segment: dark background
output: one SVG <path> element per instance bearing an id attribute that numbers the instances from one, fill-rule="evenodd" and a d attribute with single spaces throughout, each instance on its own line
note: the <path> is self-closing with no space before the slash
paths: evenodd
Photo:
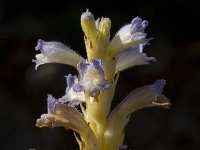
<path id="1" fill-rule="evenodd" d="M 129 92 L 137 87 L 152 83 L 157 79 L 165 78 L 168 81 L 164 90 L 164 94 L 171 99 L 172 106 L 170 110 L 155 108 L 144 109 L 134 113 L 126 129 L 126 137 L 123 144 L 127 144 L 129 149 L 136 150 L 196 150 L 200 149 L 200 29 L 200 5 L 191 0 L 184 2 L 181 0 L 169 1 L 165 0 L 145 1 L 136 0 L 128 1 L 58 1 L 14 0 L 1 0 L 0 3 L 0 103 L 0 150 L 24 150 L 33 148 L 39 150 L 77 150 L 78 146 L 73 136 L 73 132 L 69 130 L 67 131 L 62 128 L 53 128 L 55 129 L 44 128 L 40 129 L 35 127 L 35 121 L 41 114 L 46 112 L 46 101 L 47 93 L 51 93 L 57 98 L 64 95 L 65 87 L 65 80 L 64 76 L 69 73 L 76 74 L 76 70 L 69 66 L 57 64 L 50 64 L 42 66 L 36 71 L 34 69 L 35 64 L 31 62 L 37 52 L 34 49 L 39 38 L 49 41 L 54 40 L 63 42 L 86 57 L 83 39 L 83 35 L 80 24 L 80 14 L 88 8 L 96 17 L 109 17 L 112 21 L 111 37 L 113 37 L 116 31 L 123 25 L 130 22 L 133 17 L 138 16 L 149 21 L 149 26 L 146 31 L 149 37 L 154 37 L 150 45 L 144 50 L 148 55 L 157 57 L 157 63 L 151 63 L 151 65 L 139 66 L 127 70 L 121 73 L 113 105 L 114 106 L 126 96 Z"/>

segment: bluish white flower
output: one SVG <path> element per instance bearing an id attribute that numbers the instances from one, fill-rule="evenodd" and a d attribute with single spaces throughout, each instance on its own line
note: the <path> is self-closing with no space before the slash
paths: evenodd
<path id="1" fill-rule="evenodd" d="M 37 67 L 43 64 L 50 63 L 60 63 L 70 65 L 75 67 L 75 69 L 77 65 L 83 58 L 78 54 L 74 51 L 70 49 L 70 48 L 59 42 L 46 42 L 40 39 L 39 39 L 36 47 L 35 48 L 36 50 L 40 50 L 41 53 L 36 55 L 36 60 L 33 60 L 33 62 L 36 62 L 36 67 L 35 67 L 37 70 Z"/>
<path id="2" fill-rule="evenodd" d="M 147 56 L 144 52 L 143 54 L 143 49 L 145 45 L 145 44 L 141 43 L 143 44 L 138 44 L 135 46 L 130 47 L 118 53 L 117 58 L 116 66 L 115 70 L 116 73 L 123 70 L 134 66 L 139 65 L 149 64 L 149 61 L 155 61 L 157 60 L 153 57 L 147 57 Z"/>
<path id="3" fill-rule="evenodd" d="M 110 46 L 109 44 L 108 50 L 109 50 L 114 54 L 116 54 L 121 51 L 129 47 L 134 46 L 140 43 L 147 43 L 146 35 L 147 35 L 144 31 L 147 26 L 148 26 L 148 23 L 145 19 L 144 22 L 141 18 L 137 17 L 136 17 L 128 24 L 124 26 L 117 32 L 115 36 L 111 41 Z"/>
<path id="4" fill-rule="evenodd" d="M 59 101 L 63 103 L 67 103 L 70 106 L 76 106 L 85 101 L 85 96 L 83 92 L 74 92 L 73 87 L 74 85 L 78 83 L 78 78 L 75 76 L 73 76 L 70 74 L 66 76 L 67 86 L 65 94 L 63 97 L 58 99 Z"/>
<path id="5" fill-rule="evenodd" d="M 93 59 L 89 62 L 91 63 L 86 63 L 85 60 L 81 61 L 79 65 L 80 77 L 80 82 L 76 84 L 75 84 L 73 88 L 75 92 L 89 91 L 90 96 L 94 97 L 99 95 L 101 89 L 102 91 L 107 90 L 109 87 L 110 86 L 108 81 L 104 79 L 104 70 L 102 61 L 100 59 L 96 60 L 97 59 Z"/>
<path id="6" fill-rule="evenodd" d="M 48 114 L 54 114 L 54 108 L 56 104 L 60 103 L 65 104 L 71 107 L 74 107 L 85 101 L 85 96 L 83 92 L 74 92 L 73 88 L 71 88 L 75 85 L 74 84 L 78 83 L 78 78 L 75 76 L 73 76 L 70 74 L 66 76 L 67 84 L 67 86 L 66 91 L 64 96 L 58 99 L 54 98 L 51 94 L 48 94 L 47 101 Z"/>

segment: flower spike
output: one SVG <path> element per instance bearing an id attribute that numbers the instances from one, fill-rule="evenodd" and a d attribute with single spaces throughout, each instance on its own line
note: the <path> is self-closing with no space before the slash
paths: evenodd
<path id="1" fill-rule="evenodd" d="M 36 55 L 36 60 L 32 60 L 36 63 L 36 68 L 41 65 L 47 63 L 61 63 L 73 66 L 78 70 L 78 74 L 73 76 L 69 73 L 66 77 L 67 86 L 63 97 L 56 99 L 52 95 L 48 95 L 47 102 L 48 113 L 44 114 L 37 120 L 36 125 L 38 127 L 63 127 L 66 129 L 71 129 L 75 131 L 75 137 L 79 145 L 80 150 L 109 150 L 126 149 L 127 147 L 123 142 L 125 135 L 124 131 L 125 127 L 129 121 L 131 114 L 139 109 L 150 107 L 157 107 L 170 108 L 170 100 L 162 94 L 163 89 L 165 85 L 165 80 L 158 80 L 153 84 L 138 88 L 125 97 L 125 99 L 119 103 L 119 105 L 110 112 L 111 106 L 115 93 L 120 72 L 128 68 L 138 65 L 148 64 L 152 61 L 156 61 L 154 57 L 148 57 L 143 51 L 144 47 L 149 44 L 151 38 L 147 39 L 147 35 L 145 32 L 148 22 L 138 17 L 136 17 L 128 24 L 124 26 L 119 30 L 110 42 L 110 36 L 111 22 L 109 18 L 101 17 L 96 20 L 91 12 L 87 9 L 81 16 L 81 26 L 84 33 L 84 40 L 87 54 L 87 58 L 85 59 L 65 45 L 59 42 L 46 42 L 42 40 L 38 40 L 38 43 L 35 49 L 41 53 Z M 81 113 L 77 110 L 80 109 Z"/>

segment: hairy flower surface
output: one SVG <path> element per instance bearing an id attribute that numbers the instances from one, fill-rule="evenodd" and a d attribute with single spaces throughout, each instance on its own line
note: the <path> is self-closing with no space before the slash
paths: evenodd
<path id="1" fill-rule="evenodd" d="M 119 53 L 117 57 L 116 68 L 116 72 L 118 72 L 131 67 L 138 65 L 149 64 L 149 61 L 155 61 L 157 60 L 153 57 L 147 57 L 145 53 L 143 53 L 143 49 L 145 45 L 146 44 L 140 43 L 142 44 L 139 44 L 135 46 L 130 47 Z"/>
<path id="2" fill-rule="evenodd" d="M 73 86 L 78 83 L 78 78 L 75 76 L 73 76 L 70 74 L 66 76 L 67 84 L 67 86 L 65 94 L 63 97 L 58 99 L 59 101 L 63 103 L 67 103 L 70 106 L 76 106 L 85 101 L 85 97 L 83 92 L 74 92 L 73 87 Z"/>
<path id="3" fill-rule="evenodd" d="M 99 95 L 101 89 L 102 91 L 107 90 L 109 87 L 109 83 L 104 78 L 104 71 L 103 64 L 101 60 L 98 60 L 92 59 L 88 65 L 85 61 L 86 60 L 81 61 L 79 65 L 80 76 L 80 82 L 76 84 L 75 84 L 74 88 L 73 88 L 75 92 L 78 92 L 89 91 L 90 96 L 94 97 Z"/>
<path id="4" fill-rule="evenodd" d="M 75 52 L 68 47 L 63 44 L 59 42 L 46 42 L 40 39 L 39 38 L 37 46 L 34 48 L 38 51 L 39 49 L 41 52 L 41 53 L 36 55 L 36 60 L 33 60 L 33 62 L 36 62 L 36 70 L 37 68 L 37 67 L 43 64 L 50 63 L 61 63 L 74 66 L 75 68 L 78 62 L 83 59 L 83 58 Z"/>
<path id="5" fill-rule="evenodd" d="M 110 44 L 108 48 L 112 50 L 110 51 L 113 51 L 113 53 L 118 53 L 118 52 L 127 48 L 131 46 L 138 45 L 136 44 L 142 43 L 146 43 L 149 41 L 146 38 L 147 33 L 144 33 L 145 28 L 148 26 L 148 22 L 146 20 L 142 21 L 142 19 L 138 17 L 135 17 L 131 22 L 131 23 L 124 26 L 118 31 L 113 39 L 112 39 Z"/>
<path id="6" fill-rule="evenodd" d="M 52 95 L 48 95 L 47 102 L 47 113 L 42 115 L 36 122 L 36 126 L 41 127 L 63 127 L 66 129 L 72 129 L 81 136 L 79 138 L 76 133 L 75 136 L 81 150 L 117 150 L 121 147 L 126 147 L 123 142 L 125 136 L 124 129 L 127 124 L 132 113 L 139 109 L 150 107 L 157 107 L 170 108 L 170 101 L 162 93 L 165 84 L 165 80 L 157 80 L 154 84 L 144 86 L 133 91 L 121 101 L 117 107 L 110 111 L 111 103 L 113 99 L 117 82 L 121 71 L 134 66 L 148 64 L 152 61 L 156 61 L 155 57 L 148 57 L 143 51 L 145 45 L 148 45 L 151 38 L 146 38 L 145 28 L 148 26 L 148 22 L 138 17 L 136 17 L 128 24 L 122 27 L 116 34 L 113 39 L 110 40 L 110 34 L 111 22 L 109 18 L 98 18 L 96 21 L 93 15 L 88 9 L 81 16 L 81 26 L 84 33 L 84 40 L 87 54 L 87 58 L 85 59 L 67 46 L 59 42 L 46 42 L 40 39 L 35 49 L 40 51 L 41 53 L 36 55 L 36 59 L 32 61 L 36 63 L 36 68 L 42 64 L 51 63 L 60 63 L 73 66 L 77 69 L 78 75 L 72 75 L 70 74 L 66 76 L 67 86 L 64 96 L 60 98 L 56 99 Z"/>

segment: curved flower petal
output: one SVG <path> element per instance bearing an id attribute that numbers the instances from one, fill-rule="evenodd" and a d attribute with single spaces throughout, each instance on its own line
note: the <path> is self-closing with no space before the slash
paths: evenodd
<path id="1" fill-rule="evenodd" d="M 131 46 L 133 46 L 140 43 L 145 43 L 149 40 L 146 39 L 146 33 L 144 33 L 145 28 L 148 26 L 148 23 L 145 19 L 144 22 L 141 18 L 137 17 L 131 21 L 131 23 L 124 26 L 117 32 L 115 36 L 111 41 L 110 45 L 108 46 L 108 50 L 112 52 L 114 54 L 116 54 L 122 50 L 123 50 Z"/>
<path id="2" fill-rule="evenodd" d="M 151 107 L 158 106 L 166 108 L 168 108 L 170 107 L 170 103 L 169 99 L 168 99 L 162 95 L 162 92 L 165 85 L 165 80 L 157 80 L 154 84 L 145 86 L 141 88 L 139 88 L 130 93 L 117 107 L 113 112 L 113 113 L 116 111 L 120 111 L 121 115 L 127 116 L 128 115 L 139 109 L 147 107 Z"/>
<path id="3" fill-rule="evenodd" d="M 58 127 L 63 127 L 66 129 L 70 128 L 71 129 L 79 133 L 81 138 L 81 141 L 78 141 L 80 145 L 80 149 L 84 148 L 83 147 L 87 149 L 98 149 L 98 143 L 97 139 L 95 135 L 81 114 L 75 108 L 61 103 L 57 100 L 51 96 L 49 94 L 48 99 L 48 113 L 46 114 L 41 115 L 41 118 L 37 119 L 36 126 L 39 127 L 51 127 L 49 128 Z"/>
<path id="4" fill-rule="evenodd" d="M 143 49 L 145 45 L 146 44 L 138 44 L 138 45 L 130 47 L 125 50 L 120 52 L 117 56 L 116 69 L 115 68 L 116 72 L 115 70 L 116 73 L 125 69 L 138 65 L 149 64 L 149 61 L 155 61 L 157 60 L 153 57 L 147 57 L 145 53 L 143 53 Z"/>
<path id="5" fill-rule="evenodd" d="M 160 107 L 169 108 L 170 106 L 170 102 L 168 98 L 167 98 L 163 95 L 161 95 L 163 88 L 165 84 L 165 80 L 158 80 L 152 85 L 148 85 L 141 88 L 139 88 L 129 94 L 112 112 L 108 118 L 108 123 L 105 132 L 105 137 L 106 145 L 110 145 L 112 146 L 108 148 L 111 149 L 115 149 L 112 147 L 118 147 L 122 144 L 124 136 L 124 128 L 127 123 L 128 123 L 130 116 L 130 114 L 134 112 L 139 109 L 149 107 Z M 117 145 L 113 145 L 109 143 L 114 143 Z"/>
<path id="6" fill-rule="evenodd" d="M 48 94 L 47 101 L 47 106 L 48 114 L 54 114 L 55 112 L 54 111 L 55 105 L 57 105 L 59 103 L 58 100 L 55 99 L 52 95 Z"/>
<path id="7" fill-rule="evenodd" d="M 74 66 L 76 68 L 78 63 L 83 59 L 81 56 L 72 50 L 70 48 L 59 42 L 46 42 L 40 39 L 39 39 L 36 47 L 35 48 L 36 50 L 40 50 L 41 52 L 41 53 L 36 55 L 36 60 L 33 60 L 33 62 L 36 62 L 36 67 L 35 67 L 37 70 L 37 67 L 43 64 L 50 63 L 60 63 Z"/>
<path id="8" fill-rule="evenodd" d="M 138 16 L 136 17 L 131 21 L 132 27 L 132 31 L 135 32 L 144 32 L 145 29 L 148 25 L 148 21 L 144 20 L 144 21 L 140 18 Z"/>
<path id="9" fill-rule="evenodd" d="M 75 92 L 88 91 L 92 97 L 98 96 L 100 92 L 100 90 L 106 90 L 108 89 L 110 85 L 108 81 L 104 79 L 104 70 L 102 61 L 100 59 L 96 60 L 97 59 L 92 59 L 89 64 L 84 61 L 86 60 L 81 61 L 79 65 L 80 76 L 80 82 L 74 85 L 73 88 Z"/>
<path id="10" fill-rule="evenodd" d="M 75 86 L 73 85 L 78 83 L 78 78 L 75 76 L 73 76 L 70 74 L 66 76 L 67 84 L 66 93 L 63 97 L 58 99 L 60 101 L 58 102 L 66 103 L 70 106 L 74 106 L 72 107 L 76 106 L 85 101 L 85 99 L 84 92 L 74 92 L 73 88 L 71 87 Z"/>

